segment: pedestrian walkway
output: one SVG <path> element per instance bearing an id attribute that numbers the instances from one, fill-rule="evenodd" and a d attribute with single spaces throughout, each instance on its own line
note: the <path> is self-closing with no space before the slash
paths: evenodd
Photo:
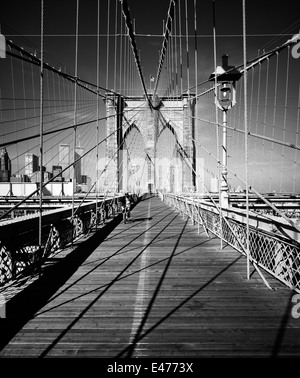
<path id="1" fill-rule="evenodd" d="M 150 197 L 138 203 L 131 213 L 130 223 L 121 223 L 121 216 L 110 224 L 109 234 L 103 229 L 99 230 L 70 253 L 48 263 L 41 276 L 8 303 L 10 318 L 1 320 L 2 346 L 0 357 L 185 357 L 300 356 L 300 319 L 294 319 L 291 315 L 293 292 L 271 277 L 266 276 L 274 290 L 269 290 L 255 271 L 250 280 L 246 280 L 246 258 L 229 246 L 220 251 L 220 240 L 212 235 L 209 239 L 201 228 L 200 231 L 179 213 L 167 206 L 157 197 Z"/>

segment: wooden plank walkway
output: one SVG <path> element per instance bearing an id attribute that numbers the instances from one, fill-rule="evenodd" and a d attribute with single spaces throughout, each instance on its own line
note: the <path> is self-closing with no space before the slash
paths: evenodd
<path id="1" fill-rule="evenodd" d="M 133 209 L 131 220 L 128 224 L 119 223 L 120 219 L 112 221 L 108 236 L 102 231 L 97 232 L 67 255 L 58 255 L 52 264 L 43 267 L 43 275 L 13 297 L 7 305 L 7 318 L 0 321 L 0 357 L 184 357 L 255 357 L 300 356 L 300 319 L 294 319 L 291 314 L 293 292 L 269 276 L 268 281 L 277 290 L 271 290 L 266 287 L 258 274 L 254 273 L 250 280 L 246 280 L 246 258 L 228 246 L 220 252 L 220 241 L 214 237 L 208 238 L 203 231 L 198 235 L 196 227 L 156 197 L 152 197 L 141 202 Z"/>

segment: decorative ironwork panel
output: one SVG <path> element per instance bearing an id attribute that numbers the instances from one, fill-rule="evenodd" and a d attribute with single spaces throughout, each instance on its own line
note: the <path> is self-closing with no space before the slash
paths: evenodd
<path id="1" fill-rule="evenodd" d="M 82 235 L 89 233 L 98 224 L 105 225 L 105 220 L 113 218 L 121 212 L 120 198 L 108 199 L 93 203 L 84 204 L 75 209 L 76 213 L 72 221 L 70 208 L 61 209 L 43 214 L 42 243 L 39 247 L 38 228 L 38 216 L 35 214 L 20 221 L 20 225 L 26 223 L 24 230 L 15 237 L 7 237 L 6 232 L 7 229 L 13 236 L 20 228 L 18 223 L 0 225 L 1 229 L 0 238 L 0 286 L 23 272 L 29 272 L 41 263 L 44 259 L 49 257 L 55 252 L 67 246 Z"/>
<path id="2" fill-rule="evenodd" d="M 292 289 L 300 292 L 300 246 L 296 241 L 267 232 L 261 229 L 249 225 L 249 255 L 251 260 L 261 267 Z M 224 215 L 219 215 L 221 210 L 214 207 L 209 210 L 203 207 L 200 203 L 187 198 L 178 196 L 163 194 L 161 197 L 168 205 L 175 208 L 192 219 L 195 222 L 202 225 L 212 233 L 221 238 L 238 251 L 245 255 L 247 250 L 247 225 Z"/>

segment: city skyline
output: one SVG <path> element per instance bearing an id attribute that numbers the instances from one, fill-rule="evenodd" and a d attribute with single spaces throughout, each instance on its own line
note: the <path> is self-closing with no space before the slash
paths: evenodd
<path id="1" fill-rule="evenodd" d="M 15 182 L 17 178 L 18 179 L 23 182 L 31 181 L 36 176 L 34 183 L 40 181 L 39 176 L 40 170 L 39 161 L 39 157 L 32 153 L 25 153 L 25 160 L 24 171 L 21 173 L 16 175 L 14 174 L 11 175 L 11 161 L 8 154 L 6 149 L 4 148 L 1 153 L 0 160 L 0 173 L 4 172 L 9 171 L 9 175 L 1 177 L 1 182 L 9 182 L 12 178 Z M 69 164 L 71 169 L 73 164 L 70 164 L 69 148 L 70 146 L 66 144 L 59 144 L 60 150 L 66 149 L 67 153 L 60 154 L 56 165 L 52 165 L 50 171 L 44 164 L 42 170 L 44 174 L 43 180 L 47 181 L 53 178 L 52 177 L 61 172 L 69 166 Z M 84 148 L 77 146 L 76 149 L 76 159 L 78 159 L 78 164 L 76 164 L 75 175 L 76 183 L 81 185 L 82 181 L 82 176 L 84 176 L 86 181 L 86 176 L 82 170 L 82 165 L 81 158 L 84 153 Z M 72 181 L 74 178 L 68 176 L 64 177 L 61 173 L 58 178 L 54 181 L 61 181 L 59 178 L 62 177 L 63 181 Z"/>

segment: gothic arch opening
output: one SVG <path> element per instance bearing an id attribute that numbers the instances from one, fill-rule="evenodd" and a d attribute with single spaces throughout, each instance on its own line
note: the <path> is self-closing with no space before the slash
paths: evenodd
<path id="1" fill-rule="evenodd" d="M 126 183 L 125 188 L 128 191 L 132 193 L 141 193 L 147 191 L 147 162 L 148 158 L 145 149 L 145 143 L 142 135 L 138 127 L 133 122 L 126 130 L 124 134 L 123 163 L 123 174 L 125 175 L 125 179 Z"/>
<path id="2" fill-rule="evenodd" d="M 166 123 L 159 133 L 157 137 L 156 150 L 156 185 L 158 189 L 164 192 L 176 192 L 181 191 L 182 181 L 182 162 L 179 155 L 177 145 L 177 136 L 175 131 L 173 127 L 168 123 Z"/>

